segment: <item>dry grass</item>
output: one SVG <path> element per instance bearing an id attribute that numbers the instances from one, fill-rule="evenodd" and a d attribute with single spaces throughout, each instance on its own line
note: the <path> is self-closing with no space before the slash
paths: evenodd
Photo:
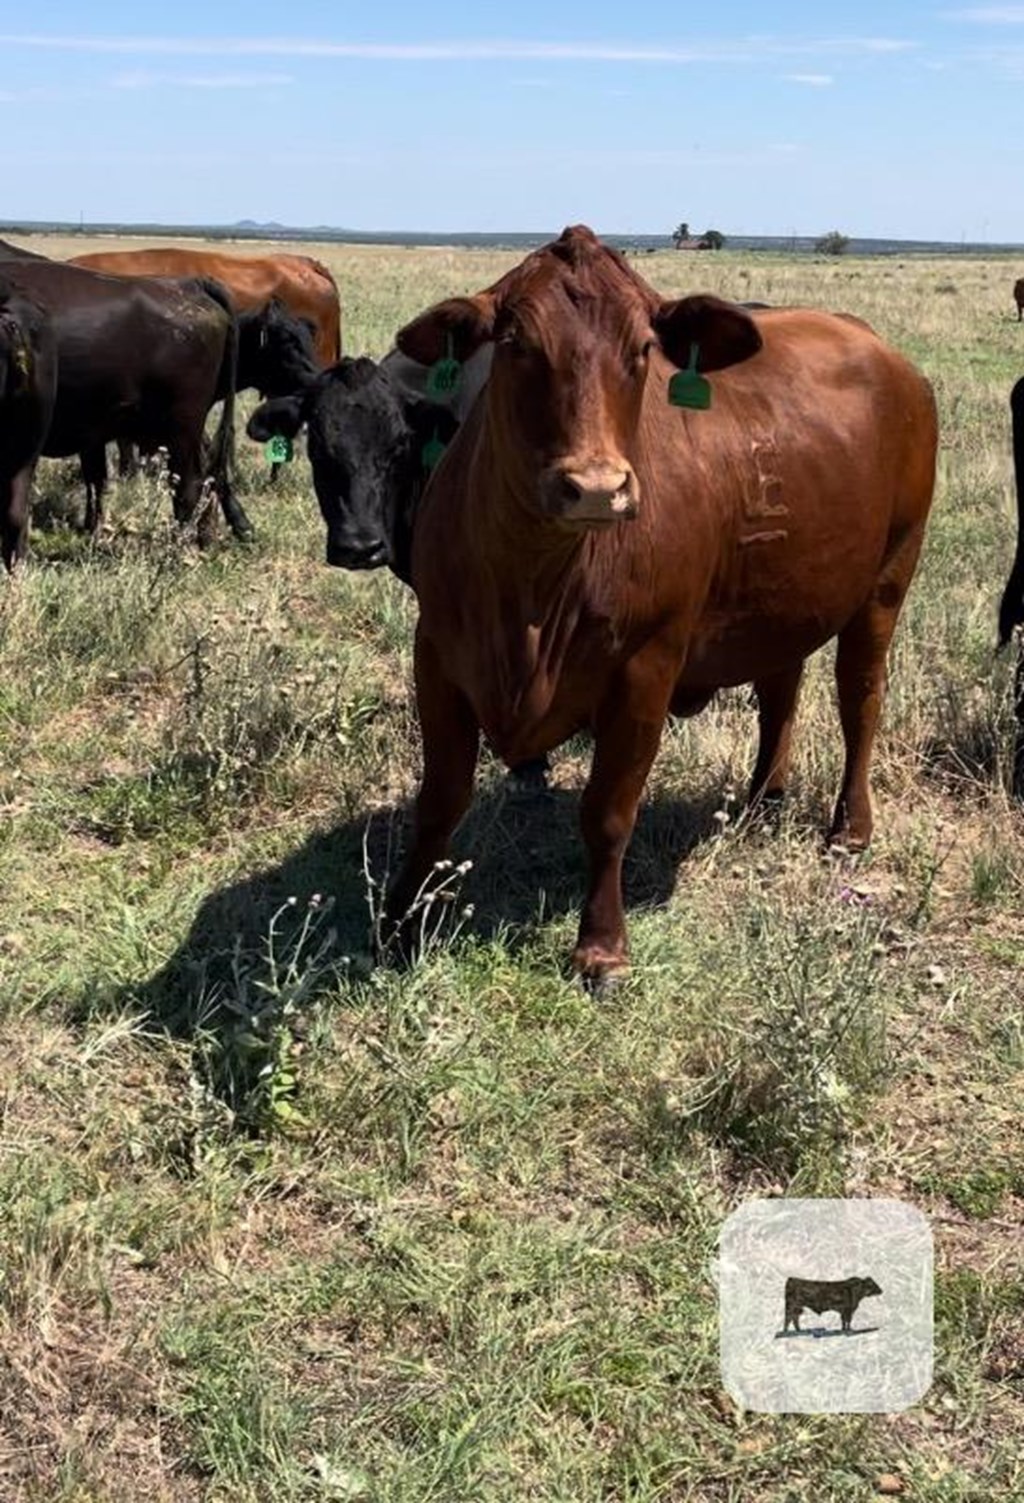
<path id="1" fill-rule="evenodd" d="M 857 1500 L 888 1470 L 926 1503 L 1024 1497 L 1021 1321 L 1024 852 L 1019 814 L 1008 801 L 1010 664 L 993 659 L 994 615 L 1014 536 L 1006 398 L 1024 360 L 1007 263 L 982 259 L 830 262 L 728 254 L 643 257 L 641 270 L 669 294 L 699 285 L 737 297 L 857 312 L 921 363 L 936 385 L 943 423 L 940 484 L 924 560 L 893 651 L 891 696 L 876 765 L 878 844 L 850 873 L 823 860 L 818 839 L 840 757 L 827 654 L 814 666 L 803 702 L 791 809 L 774 837 L 721 822 L 753 759 L 753 715 L 739 692 L 667 733 L 629 863 L 635 978 L 610 1007 L 594 1008 L 560 973 L 582 886 L 575 818 L 587 747 L 565 748 L 544 814 L 511 799 L 490 763 L 459 843 L 476 916 L 466 932 L 406 977 L 369 967 L 363 837 L 377 873 L 416 776 L 418 745 L 408 689 L 412 602 L 395 580 L 327 572 L 304 460 L 273 490 L 251 447 L 241 462 L 259 541 L 197 558 L 169 533 L 169 505 L 153 480 L 118 487 L 110 532 L 92 549 L 56 520 L 37 529 L 32 565 L 0 590 L 0 1492 L 39 1503 L 289 1499 Z M 909 1415 L 850 1420 L 738 1416 L 719 1392 L 710 1256 L 721 1219 L 743 1197 L 776 1191 L 906 1196 L 933 1214 L 939 1275 L 937 1381 Z M 342 286 L 347 349 L 381 354 L 401 321 L 440 294 L 484 285 L 517 258 L 491 253 L 313 246 Z M 793 1046 L 795 976 L 818 1043 L 854 997 L 858 1026 L 830 1061 L 845 1090 L 824 1104 Z M 73 473 L 54 465 L 41 478 L 43 521 L 65 510 Z M 795 1065 L 783 1091 L 761 1067 L 764 1038 Z M 699 1114 L 690 1109 L 721 1078 L 732 1084 Z M 41 246 L 58 254 L 93 247 L 78 239 Z"/>

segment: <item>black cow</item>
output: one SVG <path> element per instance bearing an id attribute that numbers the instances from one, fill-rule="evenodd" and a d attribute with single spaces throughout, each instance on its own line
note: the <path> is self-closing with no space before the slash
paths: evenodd
<path id="1" fill-rule="evenodd" d="M 800 1332 L 799 1316 L 802 1309 L 809 1309 L 818 1314 L 834 1311 L 839 1313 L 843 1332 L 850 1332 L 853 1315 L 864 1297 L 881 1295 L 882 1290 L 873 1279 L 856 1277 L 835 1281 L 820 1281 L 789 1277 L 785 1284 L 784 1333 L 792 1323 L 795 1332 Z"/>
<path id="2" fill-rule="evenodd" d="M 28 535 L 32 477 L 52 419 L 57 381 L 56 341 L 48 315 L 35 303 L 0 277 L 0 554 L 9 572 L 24 554 Z"/>
<path id="3" fill-rule="evenodd" d="M 235 393 L 254 388 L 263 397 L 273 397 L 295 392 L 309 383 L 319 374 L 314 342 L 315 329 L 312 324 L 293 315 L 279 299 L 273 298 L 263 308 L 236 312 L 238 327 L 238 356 L 235 383 Z M 135 474 L 137 463 L 134 444 L 123 439 L 118 442 L 120 476 Z"/>
<path id="4" fill-rule="evenodd" d="M 310 385 L 322 370 L 317 362 L 314 341 L 315 329 L 311 322 L 297 317 L 277 298 L 273 298 L 261 309 L 238 312 L 239 350 L 236 391 L 255 389 L 264 398 L 286 396 Z"/>
<path id="5" fill-rule="evenodd" d="M 411 577 L 411 541 L 414 513 L 429 474 L 429 444 L 449 442 L 459 424 L 450 409 L 411 392 L 390 376 L 387 366 L 362 357 L 345 359 L 310 379 L 300 391 L 262 403 L 251 415 L 246 430 L 250 437 L 262 442 L 276 434 L 293 438 L 304 424 L 308 427 L 307 445 L 316 494 L 327 529 L 326 559 L 332 565 L 356 571 L 387 566 L 407 584 Z"/>
<path id="6" fill-rule="evenodd" d="M 253 440 L 265 441 L 276 434 L 293 438 L 304 424 L 308 426 L 307 446 L 318 503 L 327 528 L 326 557 L 328 564 L 352 570 L 372 570 L 386 565 L 405 584 L 411 584 L 411 548 L 415 512 L 440 448 L 450 442 L 489 369 L 489 356 L 468 373 L 460 396 L 444 403 L 423 396 L 426 372 L 395 352 L 379 364 L 368 358 L 347 358 L 312 379 L 290 396 L 264 402 L 251 414 L 246 431 Z M 548 769 L 547 757 L 520 763 L 513 771 L 520 786 L 543 787 Z"/>
<path id="7" fill-rule="evenodd" d="M 231 490 L 238 339 L 237 320 L 226 292 L 216 282 L 110 277 L 55 261 L 5 261 L 7 279 L 49 311 L 57 341 L 58 379 L 53 419 L 42 453 L 53 458 L 80 454 L 87 485 L 87 524 L 93 531 L 99 524 L 107 441 L 129 440 L 146 452 L 165 446 L 174 480 L 174 513 L 184 523 L 196 515 L 205 478 L 209 476 L 229 525 L 238 537 L 251 536 L 252 526 Z M 223 398 L 221 419 L 204 464 L 204 426 L 211 407 Z M 214 520 L 207 506 L 197 521 L 200 541 L 208 541 Z"/>

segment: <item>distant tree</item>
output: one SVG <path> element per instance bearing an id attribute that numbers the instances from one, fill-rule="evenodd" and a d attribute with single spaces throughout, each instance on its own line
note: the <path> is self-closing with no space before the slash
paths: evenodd
<path id="1" fill-rule="evenodd" d="M 721 232 L 715 229 L 708 229 L 701 235 L 699 243 L 701 248 L 713 250 L 719 250 L 726 244 L 726 236 Z"/>
<path id="2" fill-rule="evenodd" d="M 676 249 L 691 238 L 689 224 L 683 220 L 672 233 L 672 237 L 673 244 Z"/>
<path id="3" fill-rule="evenodd" d="M 832 230 L 815 241 L 814 249 L 817 253 L 832 256 L 842 255 L 847 249 L 850 243 L 850 238 L 837 230 Z"/>

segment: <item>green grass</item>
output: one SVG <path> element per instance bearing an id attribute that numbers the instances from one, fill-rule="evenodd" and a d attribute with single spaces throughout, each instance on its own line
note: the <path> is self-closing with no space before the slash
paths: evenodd
<path id="1" fill-rule="evenodd" d="M 610 1001 L 595 1005 L 564 974 L 584 877 L 575 819 L 589 748 L 576 741 L 559 754 L 550 803 L 517 800 L 485 757 L 474 807 L 458 837 L 449 920 L 426 960 L 409 974 L 370 962 L 370 924 L 416 782 L 419 746 L 409 687 L 413 600 L 395 580 L 324 569 L 322 527 L 301 455 L 272 489 L 258 449 L 242 442 L 241 474 L 258 541 L 199 554 L 175 537 L 156 477 L 116 485 L 106 533 L 90 546 L 67 525 L 77 505 L 73 466 L 44 466 L 31 564 L 0 595 L 0 1495 L 45 1503 L 499 1500 L 532 1497 L 560 1503 L 858 1503 L 891 1471 L 924 1503 L 1024 1498 L 1024 1351 L 1022 1347 L 1022 820 L 1008 799 L 1012 662 L 993 657 L 995 611 L 1015 532 L 1006 398 L 1023 360 L 1003 261 L 829 262 L 726 253 L 645 256 L 642 271 L 669 295 L 702 285 L 727 295 L 858 312 L 920 362 L 935 383 L 943 421 L 939 484 L 923 560 L 892 653 L 890 697 L 875 764 L 877 844 L 842 868 L 823 858 L 820 840 L 841 758 L 827 651 L 810 669 L 799 722 L 792 798 L 775 834 L 735 818 L 753 754 L 754 716 L 742 691 L 667 731 L 627 866 L 634 975 Z M 922 1405 L 902 1416 L 769 1418 L 738 1412 L 720 1388 L 712 1259 L 722 1219 L 746 1197 L 775 1193 L 904 1196 L 932 1215 L 936 1249 L 936 1381 Z M 381 353 L 402 321 L 437 296 L 490 282 L 515 258 L 493 253 L 318 247 L 339 274 L 348 350 Z"/>

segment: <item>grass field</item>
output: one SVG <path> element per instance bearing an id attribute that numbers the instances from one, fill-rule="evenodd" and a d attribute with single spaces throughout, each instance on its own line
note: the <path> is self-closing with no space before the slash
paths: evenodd
<path id="1" fill-rule="evenodd" d="M 369 918 L 417 776 L 419 749 L 410 685 L 411 596 L 393 579 L 328 571 L 304 458 L 273 489 L 255 446 L 240 441 L 243 496 L 259 540 L 198 554 L 172 535 L 169 501 L 154 475 L 116 486 L 106 534 L 91 547 L 67 525 L 81 502 L 74 465 L 41 466 L 32 561 L 0 594 L 0 1497 L 46 1503 L 504 1500 L 827 1503 L 875 1497 L 880 1480 L 925 1503 L 1024 1499 L 1024 1002 L 1024 838 L 1008 788 L 1012 662 L 994 657 L 995 611 L 1015 536 L 1006 397 L 1024 362 L 1010 291 L 1018 268 L 998 260 L 819 261 L 725 254 L 644 256 L 641 270 L 659 286 L 859 313 L 921 365 L 935 384 L 943 426 L 939 485 L 925 553 L 894 647 L 890 696 L 875 764 L 876 846 L 852 867 L 825 858 L 820 836 L 837 783 L 840 749 L 827 652 L 812 665 L 800 719 L 791 805 L 776 835 L 744 830 L 736 814 L 753 756 L 754 715 L 742 691 L 666 732 L 627 869 L 634 975 L 610 1002 L 595 1005 L 564 976 L 584 875 L 574 819 L 588 748 L 574 742 L 558 755 L 550 806 L 516 798 L 486 759 L 456 854 L 472 861 L 432 953 L 408 975 L 370 966 Z M 902 1196 L 928 1211 L 936 1234 L 936 1381 L 923 1404 L 898 1417 L 766 1417 L 739 1412 L 720 1387 L 712 1258 L 721 1220 L 746 1197 L 775 1193 Z M 494 253 L 312 246 L 340 280 L 347 352 L 382 354 L 400 323 L 441 294 L 482 286 L 517 258 Z M 78 240 L 39 243 L 51 255 L 93 247 Z"/>

